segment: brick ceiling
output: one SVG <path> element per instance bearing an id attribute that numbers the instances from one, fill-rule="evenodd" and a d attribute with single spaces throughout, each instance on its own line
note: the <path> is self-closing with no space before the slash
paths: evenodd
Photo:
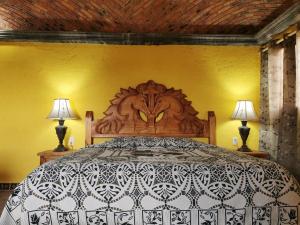
<path id="1" fill-rule="evenodd" d="M 294 4 L 298 0 L 0 0 L 0 30 L 7 30 L 30 31 L 84 31 L 88 32 L 149 33 L 169 33 L 192 34 L 254 34 Z"/>

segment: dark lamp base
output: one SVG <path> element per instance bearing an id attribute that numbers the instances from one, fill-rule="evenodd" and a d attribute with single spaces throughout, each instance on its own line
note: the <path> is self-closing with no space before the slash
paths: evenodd
<path id="1" fill-rule="evenodd" d="M 238 151 L 245 152 L 251 152 L 251 151 L 247 146 L 246 142 L 250 132 L 250 128 L 248 127 L 247 126 L 247 121 L 241 121 L 242 125 L 242 126 L 239 127 L 239 133 L 243 142 L 242 146 L 238 149 Z"/>
<path id="2" fill-rule="evenodd" d="M 62 120 L 59 120 L 59 125 L 55 127 L 56 133 L 59 140 L 59 144 L 58 145 L 54 150 L 54 152 L 63 152 L 69 150 L 63 145 L 63 141 L 67 130 L 67 128 L 68 127 L 64 126 L 64 120 L 60 119 Z"/>
<path id="3" fill-rule="evenodd" d="M 68 151 L 68 147 L 67 149 L 64 145 L 58 145 L 54 150 L 54 152 L 61 152 Z"/>
<path id="4" fill-rule="evenodd" d="M 248 148 L 248 146 L 241 146 L 240 149 L 239 147 L 237 151 L 244 152 L 252 152 L 251 149 Z"/>

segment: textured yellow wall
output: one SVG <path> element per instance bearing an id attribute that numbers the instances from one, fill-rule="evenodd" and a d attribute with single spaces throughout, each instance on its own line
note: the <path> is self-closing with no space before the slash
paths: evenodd
<path id="1" fill-rule="evenodd" d="M 0 173 L 0 182 L 19 182 L 33 169 L 38 166 L 39 160 L 36 154 L 41 151 L 54 148 L 57 144 L 54 128 L 56 122 L 45 119 L 51 109 L 53 99 L 59 97 L 70 98 L 74 107 L 82 119 L 74 121 L 65 121 L 69 129 L 68 136 L 75 136 L 75 149 L 84 145 L 84 116 L 86 110 L 93 110 L 99 118 L 109 105 L 109 101 L 121 87 L 134 86 L 139 83 L 151 79 L 176 88 L 181 88 L 191 101 L 201 117 L 206 118 L 208 110 L 215 110 L 217 118 L 217 144 L 231 149 L 235 149 L 231 142 L 234 135 L 239 137 L 237 128 L 241 122 L 229 120 L 237 99 L 248 99 L 253 100 L 257 111 L 259 102 L 259 56 L 257 47 L 182 46 L 125 46 L 73 44 L 43 44 L 1 43 L 0 48 Z M 258 149 L 258 123 L 250 123 L 251 133 L 248 142 L 249 146 L 254 149 Z"/>

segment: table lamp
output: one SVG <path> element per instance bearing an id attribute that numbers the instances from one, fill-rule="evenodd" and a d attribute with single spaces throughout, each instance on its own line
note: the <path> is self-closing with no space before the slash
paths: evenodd
<path id="1" fill-rule="evenodd" d="M 242 126 L 239 127 L 239 133 L 243 142 L 242 146 L 238 149 L 238 151 L 247 152 L 251 152 L 246 143 L 248 137 L 250 132 L 250 128 L 248 127 L 247 126 L 247 122 L 250 121 L 255 121 L 258 119 L 254 109 L 252 101 L 246 100 L 239 100 L 238 102 L 237 100 L 236 106 L 234 112 L 232 116 L 232 119 L 239 120 L 241 120 Z"/>
<path id="2" fill-rule="evenodd" d="M 63 145 L 63 141 L 67 130 L 67 126 L 64 126 L 64 121 L 67 119 L 76 119 L 78 118 L 76 114 L 74 113 L 73 112 L 70 106 L 70 102 L 69 99 L 66 99 L 60 98 L 54 100 L 53 108 L 47 118 L 50 119 L 54 120 L 58 120 L 59 124 L 59 125 L 55 127 L 56 133 L 59 140 L 59 144 L 58 145 L 54 150 L 56 152 L 61 152 L 69 150 Z"/>

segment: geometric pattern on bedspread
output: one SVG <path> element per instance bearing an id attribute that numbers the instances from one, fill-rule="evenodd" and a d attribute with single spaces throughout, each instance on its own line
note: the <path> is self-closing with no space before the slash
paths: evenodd
<path id="1" fill-rule="evenodd" d="M 44 164 L 32 172 L 16 189 L 8 201 L 2 217 L 2 222 L 11 217 L 15 224 L 84 224 L 133 225 L 166 224 L 170 225 L 185 224 L 193 225 L 220 224 L 232 225 L 237 224 L 276 224 L 280 225 L 300 223 L 298 216 L 300 201 L 300 193 L 299 184 L 284 168 L 273 162 L 259 159 L 228 151 L 224 149 L 183 138 L 165 138 L 129 137 L 127 138 L 117 138 L 103 144 L 94 145 L 79 151 L 69 156 Z"/>

